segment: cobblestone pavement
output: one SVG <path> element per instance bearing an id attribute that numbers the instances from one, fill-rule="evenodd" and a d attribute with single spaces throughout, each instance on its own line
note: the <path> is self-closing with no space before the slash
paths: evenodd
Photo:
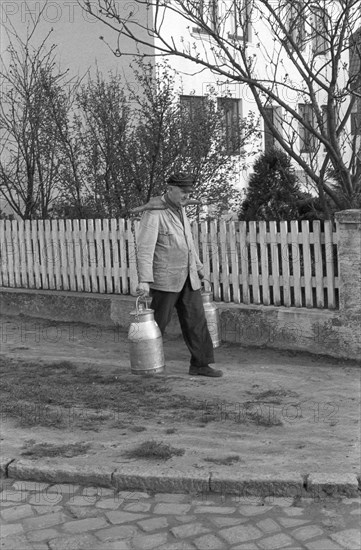
<path id="1" fill-rule="evenodd" d="M 62 484 L 52 485 L 44 483 L 19 481 L 4 479 L 1 483 L 1 549 L 18 550 L 26 549 L 45 550 L 114 550 L 224 550 L 280 550 L 286 548 L 290 550 L 361 550 L 360 517 L 361 498 L 316 500 L 302 499 L 295 502 L 290 498 L 265 498 L 228 496 L 222 495 L 150 494 L 138 492 L 115 492 L 109 489 Z"/>

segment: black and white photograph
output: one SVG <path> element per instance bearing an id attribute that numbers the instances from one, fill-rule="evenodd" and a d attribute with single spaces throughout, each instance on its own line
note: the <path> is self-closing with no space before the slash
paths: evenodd
<path id="1" fill-rule="evenodd" d="M 0 0 L 0 550 L 361 550 L 361 0 Z"/>

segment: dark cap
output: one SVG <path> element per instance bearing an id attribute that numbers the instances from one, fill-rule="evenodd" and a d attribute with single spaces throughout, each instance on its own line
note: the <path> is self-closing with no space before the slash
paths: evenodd
<path id="1" fill-rule="evenodd" d="M 179 187 L 188 192 L 193 190 L 194 182 L 194 177 L 190 174 L 182 172 L 179 172 L 172 174 L 167 181 L 168 185 L 173 185 Z"/>

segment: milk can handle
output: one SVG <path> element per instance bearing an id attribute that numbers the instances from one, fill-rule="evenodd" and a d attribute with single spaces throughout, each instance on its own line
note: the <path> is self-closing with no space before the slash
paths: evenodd
<path id="1" fill-rule="evenodd" d="M 203 284 L 205 280 L 206 281 L 208 282 L 210 286 L 212 291 L 213 291 L 213 285 L 211 281 L 209 279 L 203 278 L 202 281 Z"/>
<path id="2" fill-rule="evenodd" d="M 140 299 L 143 299 L 145 301 L 146 305 L 146 309 L 148 309 L 148 304 L 147 297 L 141 295 L 137 297 L 136 302 L 136 311 L 137 317 L 139 314 L 139 308 L 138 304 Z"/>

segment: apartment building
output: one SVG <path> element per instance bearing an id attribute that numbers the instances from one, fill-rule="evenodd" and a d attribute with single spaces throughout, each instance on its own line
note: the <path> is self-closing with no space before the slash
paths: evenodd
<path id="1" fill-rule="evenodd" d="M 171 57 L 172 66 L 176 68 L 184 90 L 183 100 L 195 109 L 204 94 L 213 89 L 217 91 L 219 109 L 223 109 L 230 136 L 236 120 L 251 111 L 262 113 L 263 150 L 280 145 L 274 131 L 270 131 L 266 118 L 293 156 L 301 161 L 301 165 L 295 161 L 295 167 L 301 180 L 306 184 L 311 181 L 305 165 L 310 167 L 309 173 L 316 173 L 322 170 L 327 160 L 327 144 L 334 136 L 339 142 L 345 164 L 360 152 L 360 112 L 361 3 L 357 1 L 342 3 L 332 0 L 322 0 L 316 4 L 308 0 L 281 0 L 276 2 L 252 0 L 201 0 L 197 3 L 183 2 L 188 9 L 186 16 L 182 16 L 181 9 L 175 9 L 176 2 L 166 2 L 163 12 L 153 11 L 153 28 L 157 29 L 154 46 L 162 49 L 168 43 L 168 49 L 186 54 Z M 247 81 L 251 83 L 253 78 L 264 83 L 264 88 L 274 93 L 253 92 Z M 245 184 L 248 172 L 241 174 L 240 185 Z M 351 104 L 352 96 L 356 97 L 349 118 L 348 110 Z M 209 66 L 218 67 L 215 72 L 206 67 L 209 59 Z M 186 58 L 202 61 L 197 63 Z"/>

